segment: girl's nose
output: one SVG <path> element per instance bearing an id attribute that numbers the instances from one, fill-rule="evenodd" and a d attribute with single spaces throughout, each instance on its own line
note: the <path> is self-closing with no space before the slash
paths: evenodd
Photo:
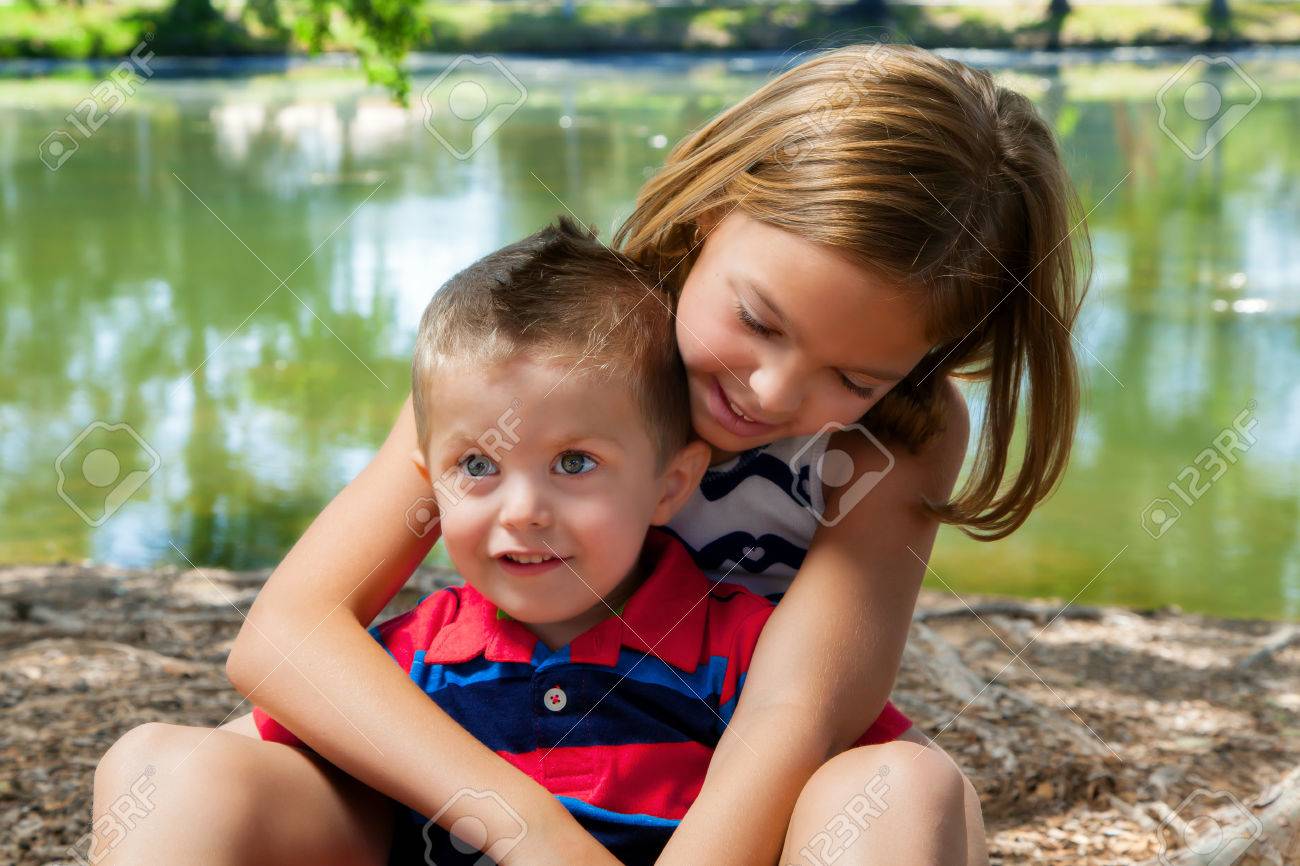
<path id="1" fill-rule="evenodd" d="M 551 512 L 544 493 L 536 482 L 524 476 L 518 476 L 503 486 L 499 520 L 502 526 L 514 529 L 529 528 L 545 528 L 551 524 Z"/>
<path id="2" fill-rule="evenodd" d="M 775 420 L 791 417 L 796 414 L 802 402 L 805 379 L 795 364 L 778 362 L 761 365 L 752 372 L 749 378 L 749 386 L 758 404 L 756 408 L 768 419 Z"/>

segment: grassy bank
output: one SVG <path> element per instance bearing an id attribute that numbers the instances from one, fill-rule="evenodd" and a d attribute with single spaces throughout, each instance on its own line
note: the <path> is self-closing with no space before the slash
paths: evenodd
<path id="1" fill-rule="evenodd" d="M 1300 1 L 1231 0 L 1232 17 L 1226 22 L 1210 22 L 1203 5 L 1081 6 L 1062 18 L 1048 17 L 1043 3 L 992 8 L 968 5 L 892 6 L 887 21 L 861 16 L 844 7 L 807 2 L 723 7 L 660 7 L 640 2 L 580 5 L 570 18 L 558 6 L 433 2 L 420 3 L 418 50 L 495 52 L 686 51 L 783 49 L 801 43 L 839 42 L 888 32 L 890 39 L 923 45 L 990 48 L 1109 47 L 1135 45 L 1279 44 L 1300 42 Z M 0 56 L 78 59 L 122 55 L 147 36 L 157 53 L 175 55 L 235 55 L 301 53 L 309 48 L 306 24 L 272 1 L 216 2 L 216 15 L 202 2 L 130 1 L 108 4 L 0 7 Z M 326 41 L 325 48 L 348 49 L 359 39 L 348 23 L 339 20 Z"/>

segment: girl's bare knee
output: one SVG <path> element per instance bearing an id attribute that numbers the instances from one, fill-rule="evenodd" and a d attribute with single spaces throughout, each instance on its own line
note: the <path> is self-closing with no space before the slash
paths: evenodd
<path id="1" fill-rule="evenodd" d="M 228 855 L 238 847 L 240 829 L 250 827 L 258 809 L 249 799 L 256 790 L 240 782 L 241 768 L 230 749 L 223 749 L 219 738 L 232 736 L 207 729 L 148 722 L 127 732 L 106 752 L 95 771 L 91 844 L 101 855 L 94 862 L 108 864 L 144 862 L 139 858 L 147 853 L 150 859 L 173 854 L 187 837 L 192 843 L 200 836 L 223 841 L 205 854 L 214 855 L 207 862 L 234 862 Z"/>
<path id="2" fill-rule="evenodd" d="M 141 725 L 128 731 L 117 740 L 102 757 L 95 771 L 95 796 L 97 803 L 102 794 L 123 794 L 142 777 L 146 779 L 157 774 L 158 765 L 164 763 L 175 749 L 177 743 L 183 736 L 176 726 L 156 722 Z"/>
<path id="3" fill-rule="evenodd" d="M 284 745 L 262 742 L 232 731 L 148 723 L 126 733 L 105 755 L 96 771 L 95 814 L 101 849 L 109 854 L 93 861 L 102 866 L 143 863 L 185 863 L 189 866 L 226 866 L 255 862 L 265 864 L 310 862 L 318 866 L 376 864 L 386 861 L 391 835 L 393 813 L 390 801 L 320 760 Z"/>
<path id="4" fill-rule="evenodd" d="M 214 732 L 209 729 L 173 725 L 155 722 L 141 725 L 128 731 L 104 754 L 95 773 L 97 794 L 102 782 L 109 789 L 121 789 L 142 785 L 142 779 L 152 779 L 157 784 L 165 783 L 179 795 L 199 777 L 211 780 L 211 773 L 222 771 L 223 758 L 214 756 L 220 749 L 204 749 Z"/>
<path id="5" fill-rule="evenodd" d="M 957 790 L 961 774 L 946 756 L 919 744 L 900 740 L 848 749 L 827 761 L 813 776 L 808 784 L 835 789 L 877 776 L 887 781 L 891 789 L 939 783 L 941 787 Z"/>
<path id="6" fill-rule="evenodd" d="M 978 793 L 970 779 L 963 774 L 962 778 L 963 784 L 965 819 L 967 839 L 967 866 L 988 866 L 987 841 L 982 812 L 982 805 Z"/>
<path id="7" fill-rule="evenodd" d="M 854 748 L 837 755 L 820 767 L 803 789 L 797 801 L 782 862 L 827 861 L 833 858 L 844 864 L 917 863 L 963 866 L 967 863 L 966 792 L 968 781 L 945 753 L 913 742 L 896 741 L 885 744 Z"/>

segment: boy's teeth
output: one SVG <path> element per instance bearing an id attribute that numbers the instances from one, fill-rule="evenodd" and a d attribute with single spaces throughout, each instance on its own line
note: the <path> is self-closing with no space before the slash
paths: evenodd
<path id="1" fill-rule="evenodd" d="M 533 554 L 529 555 L 519 554 L 506 554 L 506 557 L 518 563 L 533 564 L 544 562 L 554 558 L 550 555 L 544 554 Z"/>

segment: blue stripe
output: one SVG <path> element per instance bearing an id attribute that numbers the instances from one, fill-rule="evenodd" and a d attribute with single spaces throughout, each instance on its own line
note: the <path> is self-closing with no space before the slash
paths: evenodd
<path id="1" fill-rule="evenodd" d="M 687 673 L 664 662 L 656 656 L 623 647 L 614 666 L 574 665 L 575 668 L 603 670 L 639 683 L 667 688 L 693 698 L 701 698 L 716 705 L 725 677 L 729 662 L 726 656 L 710 657 L 693 672 Z"/>
<path id="2" fill-rule="evenodd" d="M 718 713 L 724 723 L 729 725 L 734 715 L 735 710 L 742 692 L 747 673 L 741 673 L 738 679 L 736 690 L 731 700 L 722 705 L 718 709 Z M 721 731 L 719 731 L 719 738 L 721 735 Z"/>
<path id="3" fill-rule="evenodd" d="M 621 678 L 646 685 L 670 689 L 688 697 L 703 699 L 716 704 L 724 681 L 729 662 L 726 656 L 713 656 L 689 674 L 669 665 L 655 656 L 624 648 L 613 666 L 576 664 L 569 661 L 568 646 L 554 652 L 540 664 L 491 662 L 481 657 L 454 665 L 427 664 L 425 651 L 421 650 L 414 654 L 410 676 L 431 696 L 439 690 L 452 686 L 464 687 L 519 677 L 531 677 L 534 669 L 541 675 L 554 670 L 589 670 L 611 673 L 615 679 Z"/>
<path id="4" fill-rule="evenodd" d="M 679 821 L 641 814 L 625 814 L 599 808 L 571 797 L 558 797 L 560 801 L 591 834 L 624 866 L 653 866 Z"/>
<path id="5" fill-rule="evenodd" d="M 547 675 L 509 677 L 467 686 L 450 685 L 430 693 L 431 699 L 491 749 L 517 754 L 557 746 L 607 746 L 629 744 L 695 742 L 715 747 L 718 737 L 717 696 L 705 696 L 705 707 L 697 698 L 682 691 L 620 678 L 608 668 L 572 668 Z M 543 696 L 548 689 L 558 685 L 566 692 L 566 708 L 554 713 L 544 707 Z M 587 713 L 598 704 L 600 711 Z"/>
<path id="6" fill-rule="evenodd" d="M 531 664 L 537 667 L 545 665 L 567 664 L 570 657 L 570 647 L 566 645 L 554 651 L 549 648 L 542 640 L 538 639 L 535 644 L 531 660 Z"/>
<path id="7" fill-rule="evenodd" d="M 466 662 L 453 665 L 430 664 L 426 663 L 426 651 L 420 650 L 414 654 L 410 675 L 430 696 L 435 692 L 450 686 L 464 687 L 482 683 L 492 683 L 511 678 L 530 677 L 533 669 L 529 663 L 511 662 L 507 663 L 493 662 L 481 657 Z"/>
<path id="8" fill-rule="evenodd" d="M 381 645 L 391 658 L 397 661 L 396 658 L 388 647 L 384 642 L 380 634 L 378 625 L 371 627 L 366 631 Z"/>
<path id="9" fill-rule="evenodd" d="M 679 821 L 646 814 L 617 812 L 601 808 L 576 798 L 565 796 L 557 796 L 558 800 L 577 818 L 585 824 L 589 821 L 602 821 L 639 827 L 667 829 L 671 831 L 679 825 Z"/>

